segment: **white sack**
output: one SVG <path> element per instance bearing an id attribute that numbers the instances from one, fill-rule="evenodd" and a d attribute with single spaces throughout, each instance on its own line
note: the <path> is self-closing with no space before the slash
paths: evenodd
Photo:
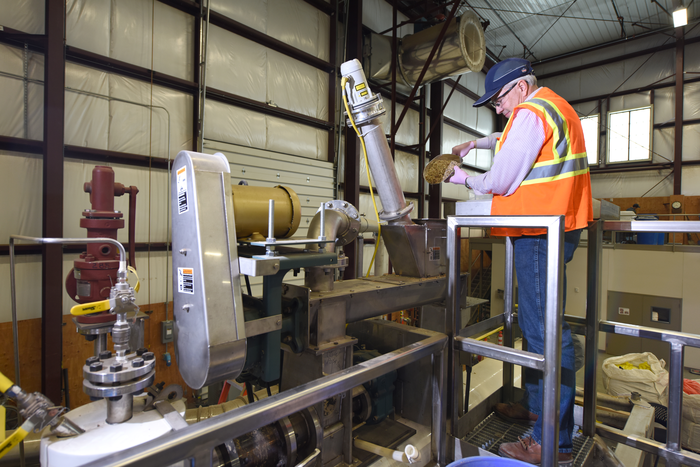
<path id="1" fill-rule="evenodd" d="M 644 353 L 632 353 L 616 357 L 611 357 L 605 360 L 602 367 L 604 373 L 603 378 L 604 385 L 610 395 L 618 396 L 628 395 L 632 392 L 638 392 L 645 401 L 667 405 L 668 371 L 664 369 L 665 361 L 659 359 L 649 351 Z M 623 370 L 617 366 L 626 362 L 638 366 L 643 363 L 648 363 L 652 370 L 640 369 Z"/>

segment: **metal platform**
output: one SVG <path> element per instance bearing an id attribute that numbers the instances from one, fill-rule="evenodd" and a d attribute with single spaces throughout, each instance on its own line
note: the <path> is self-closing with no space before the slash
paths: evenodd
<path id="1" fill-rule="evenodd" d="M 465 436 L 463 440 L 471 445 L 497 455 L 501 444 L 517 441 L 519 437 L 527 437 L 531 432 L 533 427 L 521 424 L 507 422 L 497 416 L 492 412 L 488 417 L 481 422 L 473 431 Z M 585 466 L 594 444 L 594 439 L 575 432 L 573 440 L 573 467 L 581 467 Z"/>

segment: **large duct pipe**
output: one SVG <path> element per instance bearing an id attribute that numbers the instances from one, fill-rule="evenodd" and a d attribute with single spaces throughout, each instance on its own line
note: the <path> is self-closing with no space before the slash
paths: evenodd
<path id="1" fill-rule="evenodd" d="M 474 12 L 468 11 L 451 22 L 445 34 L 443 42 L 436 52 L 421 82 L 423 85 L 465 73 L 482 71 L 485 60 L 485 45 L 484 32 L 478 17 Z M 397 82 L 413 88 L 444 25 L 441 23 L 414 34 L 405 36 L 401 39 L 397 67 Z M 370 43 L 371 54 L 365 62 L 368 74 L 374 80 L 391 81 L 391 37 L 372 33 L 367 39 Z"/>

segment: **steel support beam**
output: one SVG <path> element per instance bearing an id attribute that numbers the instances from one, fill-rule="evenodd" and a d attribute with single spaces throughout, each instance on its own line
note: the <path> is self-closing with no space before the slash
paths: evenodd
<path id="1" fill-rule="evenodd" d="M 274 38 L 251 27 L 234 20 L 212 10 L 210 16 L 211 24 L 243 37 L 254 42 L 307 64 L 311 66 L 326 72 L 330 72 L 333 68 L 333 64 L 294 47 L 284 42 Z"/>
<path id="2" fill-rule="evenodd" d="M 340 123 L 335 121 L 336 115 L 337 73 L 337 52 L 336 41 L 337 37 L 338 5 L 338 0 L 331 0 L 330 11 L 325 11 L 320 8 L 324 5 L 329 6 L 324 2 L 315 1 L 309 2 L 329 15 L 330 26 L 329 39 L 330 62 L 333 67 L 328 75 L 328 118 L 332 126 L 328 129 L 327 162 L 333 162 L 337 159 L 335 157 L 336 139 L 335 141 L 336 129 L 336 125 Z"/>
<path id="3" fill-rule="evenodd" d="M 345 125 L 345 162 L 344 199 L 355 206 L 359 206 L 359 197 L 360 193 L 359 178 L 360 174 L 359 143 L 353 129 Z M 362 59 L 362 1 L 349 2 L 348 15 L 346 21 L 347 41 L 346 59 L 350 60 L 354 58 Z M 344 251 L 348 259 L 348 267 L 345 268 L 344 279 L 352 279 L 356 278 L 357 256 L 363 253 L 357 249 L 357 242 L 353 241 L 344 247 Z"/>
<path id="4" fill-rule="evenodd" d="M 444 116 L 436 109 L 441 109 L 444 97 L 444 86 L 442 81 L 430 84 L 430 107 L 433 110 L 430 115 L 430 127 L 434 128 L 430 137 L 430 152 L 432 158 L 442 154 L 442 140 Z M 441 218 L 442 195 L 441 190 L 441 184 L 429 185 L 428 193 L 429 197 L 428 218 L 437 219 Z M 420 183 L 425 183 L 421 178 Z"/>
<path id="5" fill-rule="evenodd" d="M 682 184 L 682 169 L 681 165 L 682 161 L 683 125 L 683 97 L 684 75 L 684 51 L 685 43 L 683 26 L 676 29 L 675 67 L 676 71 L 675 90 L 675 122 L 674 155 L 674 195 L 680 195 Z"/>
<path id="6" fill-rule="evenodd" d="M 44 88 L 44 116 L 42 218 L 42 237 L 63 237 L 64 112 L 65 62 L 65 2 L 61 0 L 47 0 L 45 7 L 45 27 L 47 43 L 45 57 Z M 42 248 L 42 282 L 41 391 L 53 402 L 60 405 L 62 400 L 62 332 L 63 262 L 61 246 L 44 244 Z"/>

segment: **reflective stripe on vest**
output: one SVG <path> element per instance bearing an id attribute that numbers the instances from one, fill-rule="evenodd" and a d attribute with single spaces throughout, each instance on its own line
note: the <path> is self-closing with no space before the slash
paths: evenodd
<path id="1" fill-rule="evenodd" d="M 539 98 L 535 98 L 525 102 L 523 106 L 531 106 L 541 111 L 553 133 L 553 160 L 544 161 L 535 163 L 533 167 L 521 185 L 525 185 L 548 182 L 583 174 L 588 172 L 587 156 L 586 152 L 575 154 L 571 153 L 570 137 L 565 118 L 550 101 Z"/>

